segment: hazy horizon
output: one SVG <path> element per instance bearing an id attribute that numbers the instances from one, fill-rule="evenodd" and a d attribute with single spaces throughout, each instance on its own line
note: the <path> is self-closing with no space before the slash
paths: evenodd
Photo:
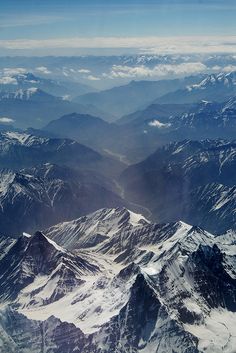
<path id="1" fill-rule="evenodd" d="M 163 54 L 190 53 L 236 53 L 236 26 L 235 22 L 236 6 L 234 1 L 228 0 L 223 3 L 218 0 L 212 0 L 205 2 L 199 0 L 183 1 L 185 0 L 166 1 L 160 0 L 156 1 L 152 0 L 147 2 L 143 0 L 121 1 L 92 0 L 88 1 L 72 1 L 52 0 L 39 2 L 29 0 L 13 1 L 2 1 L 0 5 L 0 43 L 1 55 L 21 55 L 24 51 L 24 55 L 86 55 L 92 52 L 95 56 L 102 52 L 111 53 L 132 53 L 143 52 Z"/>

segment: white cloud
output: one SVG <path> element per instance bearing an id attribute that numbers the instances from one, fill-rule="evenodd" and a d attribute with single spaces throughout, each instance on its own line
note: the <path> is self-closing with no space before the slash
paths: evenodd
<path id="1" fill-rule="evenodd" d="M 14 119 L 6 117 L 0 117 L 0 123 L 10 123 L 14 122 Z"/>
<path id="2" fill-rule="evenodd" d="M 48 68 L 44 66 L 40 66 L 40 67 L 35 68 L 36 71 L 43 74 L 50 74 L 51 72 L 52 71 L 48 70 Z"/>
<path id="3" fill-rule="evenodd" d="M 222 71 L 222 67 L 218 65 L 213 66 L 211 69 L 213 71 L 218 71 L 216 72 Z"/>
<path id="4" fill-rule="evenodd" d="M 161 64 L 157 65 L 153 68 L 150 68 L 143 65 L 132 67 L 131 66 L 113 65 L 111 71 L 107 74 L 103 74 L 104 77 L 108 77 L 112 79 L 117 78 L 144 78 L 163 77 L 171 75 L 185 75 L 203 72 L 207 70 L 207 66 L 200 62 L 191 62 L 193 63 L 169 64 Z"/>
<path id="5" fill-rule="evenodd" d="M 53 49 L 98 48 L 140 48 L 144 53 L 167 54 L 202 53 L 236 53 L 236 36 L 212 36 L 166 37 L 157 37 L 154 36 L 150 37 L 95 37 L 91 38 L 85 37 L 63 38 L 51 39 L 26 39 L 4 40 L 0 40 L 0 48 L 11 49 Z"/>
<path id="6" fill-rule="evenodd" d="M 229 65 L 222 68 L 223 73 L 224 72 L 229 72 L 236 71 L 236 66 L 234 65 Z"/>
<path id="7" fill-rule="evenodd" d="M 81 73 L 86 73 L 84 74 L 89 73 L 92 72 L 88 69 L 79 69 L 78 72 Z"/>
<path id="8" fill-rule="evenodd" d="M 154 120 L 148 123 L 148 125 L 152 127 L 156 127 L 160 129 L 163 128 L 167 128 L 171 126 L 171 124 L 169 123 L 162 123 L 158 120 Z"/>
<path id="9" fill-rule="evenodd" d="M 0 80 L 0 84 L 6 85 L 11 84 L 17 85 L 17 80 L 15 78 L 8 76 L 3 76 L 5 77 L 1 77 Z"/>
<path id="10" fill-rule="evenodd" d="M 19 68 L 4 68 L 3 71 L 4 75 L 6 75 L 7 77 L 7 75 L 11 76 L 15 75 L 22 74 L 26 73 L 28 71 L 24 68 L 23 68 L 17 67 Z"/>
<path id="11" fill-rule="evenodd" d="M 100 78 L 93 75 L 88 75 L 86 78 L 89 80 L 93 81 L 97 81 L 101 79 Z"/>

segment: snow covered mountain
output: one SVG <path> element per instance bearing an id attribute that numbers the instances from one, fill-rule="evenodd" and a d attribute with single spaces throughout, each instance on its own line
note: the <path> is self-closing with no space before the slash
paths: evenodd
<path id="1" fill-rule="evenodd" d="M 136 226 L 150 223 L 142 216 L 136 214 L 124 208 L 108 209 L 104 208 L 81 218 L 77 219 L 72 222 L 65 222 L 52 227 L 45 231 L 48 236 L 65 247 L 71 249 L 77 249 L 95 247 L 112 236 L 121 232 L 127 232 Z"/>
<path id="2" fill-rule="evenodd" d="M 37 232 L 33 236 L 25 235 L 16 240 L 1 240 L 0 276 L 3 284 L 1 288 L 0 331 L 0 345 L 3 353 L 16 352 L 27 353 L 29 346 L 32 353 L 50 352 L 55 353 L 92 353 L 124 352 L 139 353 L 153 352 L 158 353 L 209 353 L 216 352 L 233 353 L 236 345 L 234 330 L 236 322 L 236 251 L 235 244 L 236 234 L 232 231 L 217 237 L 199 228 L 180 222 L 165 224 L 153 224 L 125 209 L 119 208 L 101 210 L 72 222 L 59 224 L 43 233 Z M 74 252 L 66 247 L 75 248 Z"/>
<path id="3" fill-rule="evenodd" d="M 229 137 L 233 138 L 234 136 L 236 125 L 236 97 L 232 97 L 225 102 L 221 103 L 203 101 L 196 106 L 188 112 L 183 114 L 178 117 L 170 118 L 169 122 L 173 128 L 178 129 L 189 128 L 191 133 L 197 136 L 203 136 L 204 132 L 206 136 L 213 137 Z"/>
<path id="4" fill-rule="evenodd" d="M 40 137 L 26 133 L 9 131 L 11 132 L 6 132 L 0 133 L 0 160 L 1 168 L 19 169 L 31 167 L 46 163 L 58 164 L 64 166 L 72 167 L 79 170 L 92 170 L 100 174 L 114 175 L 114 173 L 118 173 L 123 167 L 122 163 L 114 160 L 114 159 L 106 157 L 91 149 L 73 140 L 62 138 L 52 138 Z"/>
<path id="5" fill-rule="evenodd" d="M 203 100 L 198 103 L 190 104 L 153 104 L 142 110 L 124 117 L 120 121 L 124 129 L 130 131 L 134 135 L 139 135 L 139 141 L 144 134 L 150 143 L 154 147 L 157 142 L 166 143 L 179 140 L 185 138 L 192 139 L 215 138 L 234 138 L 236 129 L 236 98 L 233 96 L 223 102 Z"/>
<path id="6" fill-rule="evenodd" d="M 0 91 L 4 91 L 11 92 L 15 90 L 26 90 L 33 86 L 34 87 L 44 91 L 49 94 L 56 96 L 66 96 L 70 97 L 77 96 L 81 94 L 85 94 L 92 91 L 95 91 L 95 89 L 85 84 L 68 81 L 66 82 L 61 81 L 52 79 L 39 77 L 30 72 L 25 72 L 14 74 L 14 70 L 5 70 L 0 76 Z"/>
<path id="7" fill-rule="evenodd" d="M 207 229 L 213 230 L 219 234 L 231 228 L 235 228 L 236 216 L 236 186 L 231 186 L 223 185 L 219 183 L 210 183 L 193 189 L 190 193 L 189 199 L 195 201 L 190 203 L 187 199 L 183 207 L 185 215 L 185 219 L 191 220 L 193 224 L 198 224 L 199 226 L 203 226 Z"/>
<path id="8" fill-rule="evenodd" d="M 43 91 L 35 87 L 30 87 L 30 88 L 23 90 L 24 89 L 19 89 L 13 92 L 6 92 L 8 93 L 2 92 L 0 94 L 0 101 L 9 100 L 20 100 L 24 101 L 32 100 L 49 99 L 53 96 L 51 96 Z M 56 97 L 53 98 L 56 99 Z"/>
<path id="9" fill-rule="evenodd" d="M 202 100 L 210 100 L 222 102 L 236 95 L 236 72 L 235 71 L 228 73 L 210 74 L 199 83 L 195 84 L 188 85 L 185 89 L 181 89 L 174 92 L 168 93 L 157 99 L 152 103 L 157 103 L 161 104 L 166 103 L 194 103 L 198 102 Z"/>
<path id="10" fill-rule="evenodd" d="M 220 233 L 234 227 L 234 211 L 236 206 L 234 196 L 236 157 L 236 145 L 234 141 L 216 140 L 208 140 L 196 141 L 186 140 L 184 141 L 172 143 L 160 148 L 153 154 L 141 163 L 129 167 L 122 173 L 121 180 L 125 190 L 125 197 L 129 200 L 147 207 L 153 213 L 153 219 L 163 222 L 175 221 L 181 219 L 191 224 L 196 224 L 214 233 Z M 219 200 L 225 200 L 224 204 Z"/>

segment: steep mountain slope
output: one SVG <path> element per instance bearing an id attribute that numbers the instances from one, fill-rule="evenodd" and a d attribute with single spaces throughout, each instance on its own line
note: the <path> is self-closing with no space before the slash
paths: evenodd
<path id="1" fill-rule="evenodd" d="M 217 212 L 211 210 L 215 208 L 219 201 L 223 196 L 221 187 L 213 187 L 214 193 L 214 197 L 210 199 L 210 190 L 212 187 L 211 183 L 223 184 L 226 188 L 226 194 L 229 192 L 233 193 L 233 187 L 236 183 L 234 170 L 236 166 L 236 155 L 235 142 L 230 142 L 222 140 L 214 140 L 194 141 L 186 140 L 184 141 L 170 144 L 159 149 L 152 155 L 144 161 L 136 165 L 130 167 L 122 173 L 121 181 L 125 190 L 125 195 L 129 200 L 141 204 L 150 209 L 153 214 L 153 218 L 162 221 L 173 221 L 181 219 L 189 223 L 200 225 L 212 232 L 217 233 L 224 231 L 234 226 L 234 197 L 231 199 L 227 209 L 230 213 L 228 217 L 225 216 L 225 207 L 220 207 Z M 209 191 L 202 196 L 201 189 L 205 188 Z M 205 215 L 209 214 L 209 218 Z"/>
<path id="2" fill-rule="evenodd" d="M 55 243 L 46 237 L 41 232 L 37 232 L 31 237 L 25 234 L 12 243 L 10 248 L 1 261 L 1 289 L 0 294 L 1 300 L 15 300 L 20 292 L 23 294 L 22 298 L 27 297 L 27 293 L 23 292 L 25 288 L 31 286 L 32 291 L 31 295 L 35 296 L 31 304 L 48 304 L 62 297 L 69 292 L 73 291 L 74 286 L 80 285 L 82 282 L 81 277 L 85 274 L 97 273 L 99 269 L 96 265 L 92 265 L 90 261 L 64 250 Z"/>
<path id="3" fill-rule="evenodd" d="M 29 346 L 32 353 L 50 352 L 105 353 L 116 351 L 118 353 L 130 352 L 134 353 L 153 352 L 204 353 L 216 352 L 233 353 L 236 341 L 234 335 L 236 304 L 236 283 L 235 270 L 236 262 L 235 233 L 231 232 L 217 237 L 200 229 L 180 222 L 169 224 L 151 224 L 139 215 L 135 215 L 124 209 L 103 209 L 85 218 L 65 224 L 60 224 L 48 231 L 46 236 L 39 232 L 32 236 L 24 236 L 15 241 L 0 242 L 3 256 L 0 260 L 0 270 L 3 283 L 1 290 L 0 331 L 1 345 L 3 353 L 18 352 L 26 353 Z M 80 243 L 84 245 L 83 249 L 73 253 L 56 244 L 49 236 L 62 242 L 66 241 L 69 247 Z M 101 231 L 104 237 L 99 243 L 93 240 L 97 231 Z M 81 228 L 76 235 L 76 225 Z M 17 277 L 16 285 L 12 286 Z"/>
<path id="4" fill-rule="evenodd" d="M 231 97 L 230 99 L 222 103 L 203 101 L 188 112 L 183 114 L 178 117 L 171 118 L 169 121 L 176 129 L 181 129 L 187 133 L 198 136 L 202 137 L 206 136 L 211 137 L 234 138 L 235 134 L 236 124 L 236 97 Z"/>
<path id="5" fill-rule="evenodd" d="M 124 208 L 117 208 L 113 209 L 102 209 L 95 212 L 84 217 L 77 219 L 72 222 L 65 222 L 52 227 L 45 231 L 45 234 L 56 241 L 56 242 L 69 249 L 91 248 L 96 247 L 106 240 L 118 233 L 123 232 L 127 232 L 135 227 L 135 226 L 148 224 L 148 221 L 141 215 L 136 214 Z"/>
<path id="6" fill-rule="evenodd" d="M 189 139 L 222 138 L 234 139 L 236 130 L 236 101 L 235 97 L 231 97 L 230 99 L 222 103 L 217 102 L 203 101 L 197 104 L 155 104 L 151 105 L 144 110 L 132 114 L 121 119 L 123 129 L 129 136 L 131 141 L 135 140 L 137 146 L 142 145 L 145 152 L 151 154 L 158 147 L 164 144 L 175 141 L 180 141 L 187 138 Z"/>
<path id="7" fill-rule="evenodd" d="M 49 162 L 61 165 L 65 165 L 71 167 L 82 170 L 92 170 L 104 175 L 111 176 L 117 175 L 123 167 L 122 163 L 110 158 L 105 157 L 91 149 L 80 144 L 73 140 L 60 138 L 53 138 L 39 137 L 25 133 L 13 132 L 5 132 L 0 134 L 0 162 L 2 168 L 19 169 L 30 167 Z"/>
<path id="8" fill-rule="evenodd" d="M 190 193 L 189 200 L 185 200 L 185 204 L 183 206 L 184 210 L 183 212 L 185 219 L 191 219 L 192 223 L 201 226 L 205 226 L 205 228 L 214 230 L 218 233 L 221 233 L 228 229 L 233 228 L 235 229 L 235 224 L 236 220 L 235 216 L 236 212 L 236 186 L 231 187 L 217 183 L 211 183 L 193 189 Z"/>
<path id="9" fill-rule="evenodd" d="M 127 204 L 112 189 L 112 184 L 97 175 L 97 176 L 90 172 L 83 173 L 63 167 L 48 164 L 43 166 L 19 172 L 13 172 L 9 170 L 0 170 L 0 212 L 1 234 L 15 236 L 22 232 L 32 232 L 52 225 L 61 221 L 70 220 L 102 207 L 108 207 L 121 206 Z"/>

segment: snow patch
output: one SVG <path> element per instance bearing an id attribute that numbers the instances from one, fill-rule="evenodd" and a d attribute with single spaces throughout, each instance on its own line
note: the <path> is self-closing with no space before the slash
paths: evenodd
<path id="1" fill-rule="evenodd" d="M 236 336 L 235 332 L 236 324 L 236 313 L 230 312 L 223 309 L 215 309 L 211 311 L 210 317 L 206 317 L 204 324 L 200 325 L 184 325 L 186 330 L 194 335 L 199 338 L 199 350 L 203 351 L 206 353 L 235 353 L 236 341 Z"/>

